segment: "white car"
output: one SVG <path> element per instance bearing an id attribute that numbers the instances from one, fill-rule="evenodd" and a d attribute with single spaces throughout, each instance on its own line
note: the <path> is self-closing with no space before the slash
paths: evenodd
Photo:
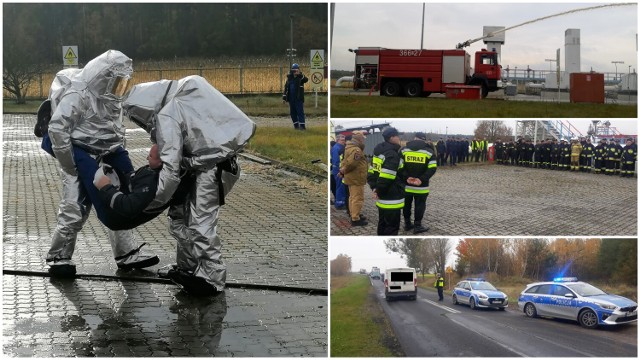
<path id="1" fill-rule="evenodd" d="M 386 300 L 388 301 L 399 298 L 407 298 L 413 300 L 417 300 L 417 283 L 416 272 L 414 268 L 393 268 L 391 269 L 386 269 L 384 276 L 385 296 Z"/>

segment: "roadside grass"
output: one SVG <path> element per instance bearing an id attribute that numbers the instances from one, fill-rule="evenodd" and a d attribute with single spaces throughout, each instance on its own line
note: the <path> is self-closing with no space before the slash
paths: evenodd
<path id="1" fill-rule="evenodd" d="M 494 274 L 488 274 L 484 278 L 501 291 L 508 295 L 509 301 L 509 309 L 518 309 L 517 301 L 520 294 L 525 288 L 527 284 L 543 281 L 516 277 L 500 277 Z M 607 293 L 623 296 L 637 302 L 638 295 L 637 292 L 637 286 L 632 286 L 625 284 L 615 284 L 611 282 L 601 281 L 591 281 L 587 279 L 583 280 Z M 445 290 L 446 300 L 450 300 L 453 288 L 457 282 L 464 278 L 473 277 L 477 276 L 465 276 L 461 278 L 452 273 L 451 280 L 445 277 Z M 433 286 L 435 280 L 435 275 L 431 274 L 426 274 L 424 278 L 418 275 L 418 287 L 429 290 L 436 292 Z"/>
<path id="2" fill-rule="evenodd" d="M 485 99 L 476 101 L 435 98 L 404 98 L 377 96 L 332 95 L 331 100 L 331 117 L 336 118 L 478 118 L 506 118 L 519 117 L 542 118 L 633 118 L 637 117 L 637 105 L 597 104 L 515 101 L 507 101 L 499 99 Z"/>
<path id="3" fill-rule="evenodd" d="M 374 320 L 382 310 L 377 302 L 369 296 L 372 288 L 369 282 L 369 277 L 357 274 L 347 275 L 348 276 L 331 277 L 330 295 L 331 307 L 330 317 L 331 339 L 330 357 L 389 357 L 396 355 L 384 345 L 385 331 L 384 325 Z"/>
<path id="4" fill-rule="evenodd" d="M 293 129 L 288 123 L 286 127 L 258 127 L 254 136 L 250 141 L 246 149 L 250 152 L 259 154 L 264 156 L 287 164 L 296 166 L 318 174 L 326 174 L 326 166 L 321 167 L 311 162 L 319 159 L 322 164 L 328 164 L 327 156 L 328 146 L 326 126 L 321 126 L 307 127 L 307 131 L 300 131 Z"/>
<path id="5" fill-rule="evenodd" d="M 282 104 L 282 95 L 252 95 L 240 96 L 227 96 L 234 104 L 249 116 L 279 117 L 284 116 L 289 117 L 289 103 Z M 304 111 L 306 116 L 314 117 L 321 116 L 326 116 L 328 107 L 326 94 L 318 94 L 318 108 L 315 107 L 315 94 L 311 93 L 306 93 Z M 12 100 L 3 100 L 3 113 L 36 113 L 42 100 L 27 100 L 26 104 L 17 104 Z"/>
<path id="6" fill-rule="evenodd" d="M 227 96 L 231 101 L 249 116 L 264 116 L 268 117 L 285 116 L 289 117 L 289 103 L 282 103 L 282 95 L 257 95 L 255 96 Z M 315 107 L 315 94 L 307 92 L 305 94 L 304 112 L 306 116 L 316 117 L 319 116 L 327 117 L 328 107 L 328 98 L 326 94 L 318 94 L 318 108 Z"/>

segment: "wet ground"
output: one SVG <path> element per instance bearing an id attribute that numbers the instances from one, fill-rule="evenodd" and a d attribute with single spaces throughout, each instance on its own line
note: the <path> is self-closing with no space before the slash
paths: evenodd
<path id="1" fill-rule="evenodd" d="M 116 276 L 111 279 L 52 280 L 39 274 L 48 270 L 44 260 L 55 224 L 60 192 L 56 161 L 39 149 L 39 142 L 32 134 L 35 115 L 3 115 L 3 269 L 23 271 L 29 276 L 3 275 L 3 353 L 8 356 L 48 357 L 103 356 L 327 356 L 327 296 L 310 294 L 303 289 L 327 289 L 327 232 L 326 195 L 295 174 L 242 160 L 242 176 L 221 211 L 218 230 L 223 242 L 223 255 L 228 267 L 228 288 L 216 297 L 196 298 L 188 295 L 172 284 L 148 282 L 144 278 L 155 279 L 155 269 L 175 262 L 175 242 L 168 233 L 167 219 L 161 216 L 135 230 L 140 242 L 148 242 L 148 248 L 159 255 L 161 262 L 147 271 L 123 272 L 116 269 L 105 229 L 92 213 L 79 235 L 74 258 L 79 274 Z M 135 167 L 143 165 L 150 145 L 147 134 L 128 124 L 127 147 Z M 270 291 L 268 286 L 295 287 L 297 291 Z M 241 288 L 241 284 L 266 287 L 262 290 Z M 326 126 L 326 119 L 321 119 L 310 126 Z M 117 278 L 132 276 L 143 279 L 128 281 Z"/>
<path id="2" fill-rule="evenodd" d="M 595 236 L 634 236 L 638 234 L 638 207 L 637 179 L 577 172 L 548 170 L 478 163 L 472 163 L 454 167 L 439 167 L 435 175 L 430 181 L 426 212 L 422 225 L 431 227 L 429 231 L 419 236 Z M 365 205 L 362 212 L 368 219 L 369 225 L 353 227 L 345 211 L 331 207 L 331 236 L 376 235 L 378 212 L 370 189 L 365 185 Z M 406 232 L 401 225 L 399 235 L 413 235 L 412 231 Z"/>

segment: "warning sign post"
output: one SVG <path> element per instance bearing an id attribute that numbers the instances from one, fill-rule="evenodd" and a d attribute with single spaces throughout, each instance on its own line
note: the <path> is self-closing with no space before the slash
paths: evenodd
<path id="1" fill-rule="evenodd" d="M 324 50 L 312 49 L 310 52 L 311 73 L 309 78 L 311 81 L 311 88 L 315 93 L 315 106 L 317 109 L 317 94 L 319 90 L 322 90 L 324 83 Z"/>
<path id="2" fill-rule="evenodd" d="M 76 46 L 62 46 L 62 50 L 63 62 L 64 67 L 78 67 L 78 47 Z"/>

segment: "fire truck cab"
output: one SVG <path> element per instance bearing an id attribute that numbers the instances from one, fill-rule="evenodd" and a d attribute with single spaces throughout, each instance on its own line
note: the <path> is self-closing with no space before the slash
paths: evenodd
<path id="1" fill-rule="evenodd" d="M 367 76 L 364 72 L 376 75 L 377 87 L 382 95 L 389 96 L 405 96 L 409 97 L 428 96 L 432 93 L 446 93 L 446 85 L 476 85 L 482 87 L 482 98 L 486 97 L 489 92 L 498 90 L 501 83 L 501 69 L 496 52 L 483 49 L 475 53 L 474 69 L 475 73 L 471 74 L 470 55 L 464 50 L 389 49 L 377 47 L 363 47 L 355 49 L 348 49 L 356 54 L 355 65 L 354 88 L 360 87 L 363 82 L 357 80 Z"/>

